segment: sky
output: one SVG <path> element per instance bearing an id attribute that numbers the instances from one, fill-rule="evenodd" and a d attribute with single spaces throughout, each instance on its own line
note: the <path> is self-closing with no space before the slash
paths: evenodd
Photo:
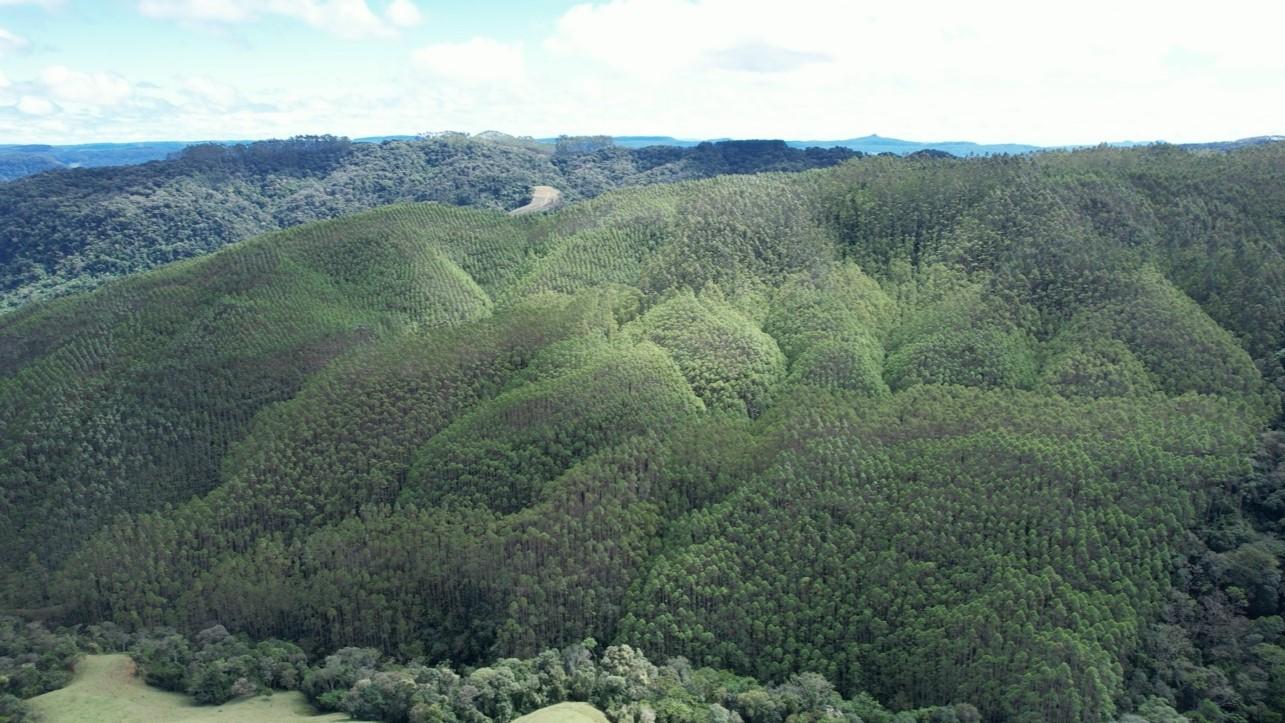
<path id="1" fill-rule="evenodd" d="M 1285 3 L 1278 0 L 1223 0 L 1219 3 L 1140 0 L 1080 0 L 1070 3 L 1005 0 L 867 2 L 851 0 L 0 0 L 0 143 L 76 143 L 104 141 L 253 139 L 319 133 L 354 136 L 497 130 L 519 135 L 593 134 L 832 140 L 872 134 L 923 141 L 961 140 L 1059 145 L 1131 140 L 1202 141 L 1285 133 L 1285 54 L 1280 45 Z"/>

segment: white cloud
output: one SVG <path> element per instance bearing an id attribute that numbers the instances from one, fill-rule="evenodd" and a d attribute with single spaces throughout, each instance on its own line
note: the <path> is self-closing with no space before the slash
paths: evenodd
<path id="1" fill-rule="evenodd" d="M 41 80 L 47 89 L 50 96 L 60 101 L 90 106 L 110 106 L 120 103 L 131 95 L 132 88 L 129 82 L 119 76 L 109 73 L 88 73 L 73 70 L 64 66 L 51 66 L 42 71 Z"/>
<path id="2" fill-rule="evenodd" d="M 815 64 L 831 62 L 834 58 L 828 54 L 801 50 L 794 50 L 761 42 L 748 42 L 708 52 L 705 56 L 709 67 L 725 70 L 742 72 L 765 73 L 787 72 Z"/>
<path id="3" fill-rule="evenodd" d="M 1083 0 L 1072 13 L 1016 0 L 918 0 L 913 3 L 854 3 L 840 0 L 578 0 L 582 3 L 553 18 L 515 17 L 515 24 L 538 29 L 548 19 L 548 37 L 450 39 L 418 49 L 387 49 L 412 55 L 412 62 L 383 64 L 383 74 L 373 72 L 374 48 L 329 47 L 315 70 L 290 46 L 254 45 L 254 60 L 269 72 L 242 71 L 240 62 L 218 67 L 217 79 L 189 76 L 207 71 L 175 66 L 173 78 L 121 78 L 77 65 L 91 90 L 61 98 L 37 77 L 14 77 L 0 94 L 0 137 L 38 142 L 102 139 L 263 137 L 326 132 L 360 136 L 447 128 L 552 135 L 559 133 L 668 134 L 687 137 L 845 138 L 873 132 L 919 140 L 1015 141 L 1048 144 L 1160 138 L 1180 142 L 1283 132 L 1285 113 L 1285 57 L 1275 36 L 1285 24 L 1285 3 L 1224 0 L 1219 13 L 1193 12 L 1194 0 Z M 392 0 L 131 0 L 135 7 L 174 21 L 227 27 L 257 21 L 295 22 L 342 34 L 390 37 L 414 16 Z M 26 111 L 46 109 L 43 118 L 14 110 L 24 95 Z"/>
<path id="4" fill-rule="evenodd" d="M 46 9 L 51 9 L 58 8 L 64 5 L 66 0 L 0 0 L 0 7 L 11 6 L 34 6 Z"/>
<path id="5" fill-rule="evenodd" d="M 622 70 L 645 74 L 674 69 L 690 62 L 692 55 L 691 48 L 701 42 L 697 25 L 698 6 L 683 0 L 616 0 L 600 4 L 587 3 L 572 7 L 558 20 L 555 33 L 545 44 L 548 48 L 558 53 L 583 57 Z"/>
<path id="6" fill-rule="evenodd" d="M 396 28 L 413 26 L 420 21 L 420 12 L 412 0 L 394 0 L 386 7 L 384 19 L 374 12 L 366 0 L 138 0 L 138 11 L 147 17 L 201 24 L 231 24 L 257 20 L 268 15 L 293 19 L 315 28 L 346 38 L 388 37 L 395 34 Z"/>
<path id="7" fill-rule="evenodd" d="M 965 3 L 949 0 L 873 4 L 826 0 L 702 0 L 601 0 L 573 6 L 558 19 L 544 47 L 560 65 L 545 88 L 547 97 L 563 92 L 576 111 L 565 123 L 592 123 L 609 132 L 664 132 L 695 136 L 847 137 L 873 132 L 936 140 L 958 137 L 987 141 L 1018 140 L 1040 143 L 1092 142 L 1125 137 L 1185 139 L 1270 131 L 1285 119 L 1285 56 L 1272 36 L 1285 22 L 1285 4 L 1230 0 L 1215 14 L 1200 11 L 1194 2 L 1084 0 L 1072 11 L 1057 11 L 1022 0 L 993 0 Z"/>
<path id="8" fill-rule="evenodd" d="M 589 60 L 639 78 L 668 82 L 667 76 L 713 70 L 752 73 L 778 73 L 828 63 L 856 44 L 867 42 L 851 5 L 819 0 L 795 0 L 785 9 L 779 3 L 759 0 L 612 0 L 574 6 L 558 19 L 553 35 L 545 42 L 546 48 L 561 56 Z"/>
<path id="9" fill-rule="evenodd" d="M 189 97 L 194 97 L 197 101 L 224 108 L 232 106 L 237 103 L 239 97 L 235 87 L 204 77 L 193 77 L 186 79 L 183 83 L 183 89 Z"/>
<path id="10" fill-rule="evenodd" d="M 372 11 L 364 0 L 276 0 L 267 4 L 271 11 L 301 19 L 309 25 L 343 37 L 354 38 L 387 36 L 392 34 L 391 28 Z"/>
<path id="11" fill-rule="evenodd" d="M 8 78 L 3 71 L 0 71 L 0 89 L 8 88 L 11 84 L 11 82 Z"/>
<path id="12" fill-rule="evenodd" d="M 405 28 L 417 26 L 422 20 L 422 14 L 416 5 L 409 0 L 393 0 L 385 11 L 385 16 L 392 25 Z"/>
<path id="13" fill-rule="evenodd" d="M 24 96 L 17 102 L 17 110 L 23 114 L 41 116 L 52 114 L 55 110 L 55 105 L 48 100 L 43 98 L 32 96 Z"/>
<path id="14" fill-rule="evenodd" d="M 25 38 L 14 33 L 0 26 L 0 56 L 2 56 L 27 50 L 30 46 L 30 42 Z"/>
<path id="15" fill-rule="evenodd" d="M 521 46 L 507 44 L 488 38 L 477 37 L 464 42 L 429 45 L 413 52 L 413 59 L 418 65 L 441 79 L 468 81 L 488 81 L 521 80 L 525 75 L 523 51 Z"/>
<path id="16" fill-rule="evenodd" d="M 226 23 L 239 22 L 251 19 L 255 14 L 254 10 L 256 3 L 239 0 L 140 0 L 138 7 L 139 12 L 147 17 L 198 22 L 215 22 Z"/>

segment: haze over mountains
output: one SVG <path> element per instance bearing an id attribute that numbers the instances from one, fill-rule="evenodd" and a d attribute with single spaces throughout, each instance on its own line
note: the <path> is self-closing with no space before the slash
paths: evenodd
<path id="1" fill-rule="evenodd" d="M 787 145 L 797 148 L 817 147 L 822 148 L 840 147 L 872 155 L 887 153 L 903 155 L 925 150 L 944 151 L 956 156 L 987 155 L 1005 153 L 1014 154 L 1025 153 L 1042 149 L 1042 147 L 1028 144 L 980 144 L 968 142 L 919 142 L 870 135 L 862 137 L 839 140 L 786 140 Z M 612 138 L 617 145 L 636 148 L 654 145 L 679 146 L 688 147 L 697 145 L 702 142 L 729 140 L 725 138 L 692 140 L 666 136 L 616 136 Z M 539 139 L 546 142 L 553 142 L 556 138 Z"/>

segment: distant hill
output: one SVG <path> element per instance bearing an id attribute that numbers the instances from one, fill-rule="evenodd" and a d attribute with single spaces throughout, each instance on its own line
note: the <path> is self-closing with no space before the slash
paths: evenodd
<path id="1" fill-rule="evenodd" d="M 795 148 L 843 148 L 871 155 L 889 154 L 907 156 L 925 151 L 944 152 L 957 157 L 985 156 L 1003 154 L 1017 155 L 1046 150 L 1069 150 L 1088 146 L 1044 146 L 1016 143 L 983 144 L 967 141 L 948 141 L 932 142 L 912 141 L 873 135 L 839 140 L 786 140 L 785 144 Z M 701 144 L 702 140 L 680 139 L 669 136 L 618 136 L 614 138 L 616 145 L 631 148 L 654 146 L 693 147 Z M 1285 136 L 1269 135 L 1229 141 L 1177 144 L 1182 148 L 1226 151 L 1246 146 L 1285 141 Z M 1114 147 L 1130 147 L 1156 144 L 1164 141 L 1115 141 L 1102 144 Z M 556 139 L 548 138 L 539 141 L 552 143 Z"/>
<path id="2" fill-rule="evenodd" d="M 979 156 L 1005 153 L 1018 154 L 1040 150 L 1044 147 L 1026 144 L 994 144 L 988 145 L 962 141 L 944 142 L 917 142 L 870 135 L 864 137 L 841 140 L 785 140 L 786 145 L 795 148 L 843 148 L 873 155 L 884 153 L 906 155 L 925 150 L 944 151 L 956 156 Z M 726 138 L 710 139 L 681 139 L 669 136 L 656 135 L 652 136 L 614 136 L 613 140 L 617 146 L 632 148 L 652 146 L 694 147 L 703 142 L 716 142 L 730 140 Z M 540 143 L 554 143 L 557 138 L 539 138 Z"/>
<path id="3" fill-rule="evenodd" d="M 1227 151 L 1245 147 L 1273 143 L 1285 142 L 1285 135 L 1270 135 L 1253 137 L 1232 141 L 1219 141 L 1215 142 L 1182 144 L 1182 147 L 1190 149 L 1205 149 L 1223 151 Z"/>
<path id="4" fill-rule="evenodd" d="M 46 171 L 60 169 L 134 165 L 168 158 L 188 147 L 212 142 L 224 145 L 249 144 L 251 140 L 218 140 L 214 141 L 153 141 L 126 143 L 102 143 L 63 145 L 29 144 L 0 144 L 0 183 Z M 415 135 L 390 135 L 355 138 L 353 142 L 378 144 L 387 141 L 403 141 L 417 139 Z"/>
<path id="5" fill-rule="evenodd" d="M 613 136 L 612 138 L 616 146 L 631 148 L 640 148 L 652 146 L 695 147 L 706 140 L 681 139 L 669 136 L 649 136 Z M 553 144 L 557 138 L 537 138 L 539 142 Z M 728 139 L 705 139 L 712 141 Z"/>
<path id="6" fill-rule="evenodd" d="M 705 142 L 691 148 L 656 146 L 631 150 L 594 138 L 559 149 L 493 132 L 477 136 L 446 134 L 424 139 L 359 142 L 327 136 L 249 143 L 191 145 L 179 151 L 173 159 L 132 166 L 72 169 L 0 183 L 0 313 L 34 300 L 92 288 L 108 280 L 211 251 L 256 234 L 398 202 L 425 201 L 506 210 L 525 205 L 535 185 L 554 186 L 572 203 L 615 188 L 710 177 L 723 174 L 805 170 L 835 165 L 859 154 L 846 149 L 795 149 L 780 141 Z"/>
<path id="7" fill-rule="evenodd" d="M 125 143 L 104 143 L 58 146 L 33 144 L 21 145 L 0 145 L 0 181 L 6 181 L 53 169 L 137 164 L 166 158 L 190 144 L 186 142 L 155 142 Z"/>
<path id="8" fill-rule="evenodd" d="M 77 145 L 0 144 L 0 183 L 54 169 L 130 165 L 165 159 L 191 145 L 213 142 L 225 145 L 251 143 L 247 140 L 194 142 L 174 141 L 81 144 Z M 1016 143 L 981 144 L 967 141 L 922 142 L 872 135 L 839 140 L 786 140 L 786 145 L 795 148 L 842 148 L 873 155 L 888 153 L 905 156 L 921 151 L 940 151 L 961 157 L 1027 153 L 1041 150 L 1074 148 L 1084 146 L 1044 146 Z M 720 142 L 733 140 L 725 137 L 706 139 L 685 139 L 662 135 L 612 136 L 615 147 L 639 149 L 653 146 L 691 148 L 706 142 Z M 1182 144 L 1183 148 L 1222 150 L 1284 140 L 1285 136 L 1260 136 L 1240 140 Z M 357 137 L 352 142 L 376 144 L 392 141 L 414 141 L 422 136 L 404 134 Z M 558 137 L 527 138 L 527 142 L 552 147 L 557 143 Z M 1105 144 L 1120 147 L 1146 145 L 1153 142 L 1122 141 Z M 491 131 L 473 136 L 484 139 L 492 135 L 513 139 L 506 134 Z M 439 135 L 468 135 L 448 132 Z"/>
<path id="9" fill-rule="evenodd" d="M 869 154 L 892 153 L 898 155 L 907 155 L 924 150 L 943 151 L 960 157 L 1002 154 L 1021 154 L 1041 150 L 1043 147 L 1026 144 L 981 144 L 963 141 L 929 142 L 910 141 L 873 135 L 842 140 L 821 141 L 789 141 L 790 145 L 796 147 L 841 147 Z"/>
<path id="10" fill-rule="evenodd" d="M 352 141 L 362 143 L 381 143 L 387 141 L 405 141 L 416 140 L 419 136 L 411 135 L 388 135 L 386 136 L 370 136 L 354 138 Z"/>

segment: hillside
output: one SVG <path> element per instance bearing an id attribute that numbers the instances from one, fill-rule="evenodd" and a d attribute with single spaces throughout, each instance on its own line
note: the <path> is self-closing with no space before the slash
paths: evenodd
<path id="1" fill-rule="evenodd" d="M 1108 149 L 985 160 L 864 158 L 810 173 L 739 176 L 611 191 L 541 215 L 410 202 L 287 229 L 0 318 L 0 608 L 47 609 L 57 620 L 201 630 L 216 622 L 255 638 L 292 639 L 314 653 L 367 645 L 399 657 L 477 665 L 592 637 L 779 683 L 800 672 L 821 673 L 847 698 L 867 693 L 894 710 L 967 702 L 992 721 L 1102 721 L 1147 708 L 1275 720 L 1285 679 L 1279 525 L 1285 444 L 1277 431 L 1285 354 L 1285 146 L 1275 143 L 1212 156 L 1172 148 Z"/>
<path id="2" fill-rule="evenodd" d="M 529 200 L 532 186 L 552 185 L 572 201 L 592 197 L 612 188 L 710 177 L 718 174 L 801 170 L 831 166 L 856 155 L 846 149 L 793 149 L 778 141 L 705 143 L 689 149 L 595 147 L 558 149 L 498 134 L 475 136 L 448 134 L 425 139 L 357 143 L 329 136 L 222 146 L 213 144 L 189 146 L 174 159 L 133 166 L 68 170 L 43 174 L 0 185 L 0 314 L 35 300 L 91 289 L 109 280 L 208 252 L 259 233 L 393 203 L 426 201 L 498 209 L 515 209 Z"/>
<path id="3" fill-rule="evenodd" d="M 49 170 L 131 165 L 166 159 L 197 143 L 157 141 L 132 143 L 102 143 L 67 145 L 16 144 L 0 145 L 0 182 L 13 180 Z M 987 155 L 995 153 L 1022 153 L 1039 150 L 1038 146 L 1022 144 L 1000 144 L 988 145 L 964 142 L 928 143 L 899 140 L 876 136 L 842 140 L 816 141 L 786 141 L 790 147 L 804 149 L 813 147 L 826 148 L 840 147 L 865 153 L 893 152 L 902 155 L 925 149 L 945 150 L 955 155 Z M 658 136 L 617 136 L 612 138 L 614 145 L 621 148 L 638 149 L 654 146 L 694 147 L 704 142 L 722 142 L 730 139 L 687 140 Z M 356 137 L 354 142 L 379 144 L 385 141 L 419 141 L 415 135 Z M 551 148 L 558 143 L 558 137 L 537 138 L 537 144 Z M 251 141 L 221 141 L 225 144 L 247 144 Z"/>

